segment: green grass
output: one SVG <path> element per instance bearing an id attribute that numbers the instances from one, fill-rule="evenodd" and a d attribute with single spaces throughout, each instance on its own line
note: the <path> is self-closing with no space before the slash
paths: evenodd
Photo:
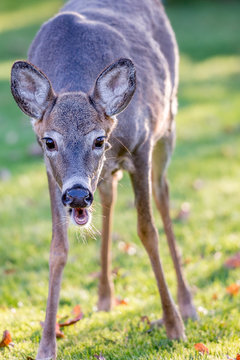
<path id="1" fill-rule="evenodd" d="M 197 323 L 190 322 L 186 324 L 187 342 L 173 342 L 168 340 L 164 329 L 147 332 L 147 326 L 139 321 L 142 315 L 147 315 L 153 320 L 161 317 L 161 308 L 155 283 L 147 256 L 136 234 L 136 215 L 132 205 L 133 197 L 127 175 L 120 183 L 114 223 L 113 267 L 120 267 L 119 274 L 114 278 L 116 295 L 128 298 L 128 306 L 118 306 L 109 314 L 95 312 L 97 298 L 97 280 L 88 275 L 99 270 L 99 257 L 100 241 L 99 236 L 84 243 L 74 229 L 70 231 L 70 249 L 69 260 L 64 273 L 59 311 L 60 315 L 70 314 L 75 304 L 81 304 L 85 317 L 79 323 L 64 330 L 66 337 L 58 341 L 59 359 L 94 359 L 94 355 L 102 352 L 106 360 L 215 359 L 223 360 L 240 352 L 240 294 L 232 298 L 226 293 L 226 287 L 240 279 L 239 269 L 227 270 L 223 265 L 225 260 L 239 250 L 240 228 L 240 202 L 239 191 L 240 169 L 240 108 L 239 99 L 240 81 L 239 2 L 216 2 L 172 5 L 168 10 L 181 49 L 181 77 L 179 93 L 179 113 L 177 118 L 178 136 L 177 145 L 169 171 L 172 205 L 172 215 L 174 219 L 183 201 L 191 205 L 190 217 L 186 223 L 175 221 L 175 231 L 182 254 L 185 273 L 192 287 L 200 318 Z M 1 0 L 0 11 L 0 168 L 9 170 L 11 178 L 0 183 L 0 335 L 6 328 L 11 332 L 15 346 L 11 351 L 0 349 L 0 358 L 12 360 L 35 356 L 41 333 L 39 322 L 44 319 L 48 280 L 48 262 L 51 227 L 49 203 L 45 170 L 42 160 L 29 155 L 29 147 L 35 140 L 28 119 L 19 111 L 10 94 L 9 85 L 10 66 L 15 59 L 26 58 L 27 48 L 41 23 L 57 11 L 61 4 L 60 0 L 38 2 L 30 0 L 24 2 Z M 159 217 L 155 211 L 160 238 L 160 250 L 166 275 L 172 294 L 176 299 L 176 282 L 172 264 Z M 123 253 L 118 246 L 119 241 L 131 242 L 136 248 L 136 254 L 132 256 Z M 206 357 L 197 354 L 193 347 L 196 342 L 202 342 L 209 348 L 210 354 Z M 100 206 L 97 199 L 96 206 L 95 225 L 100 226 Z M 193 185 L 199 178 L 202 182 L 202 187 L 196 191 Z M 214 293 L 219 296 L 213 301 Z"/>

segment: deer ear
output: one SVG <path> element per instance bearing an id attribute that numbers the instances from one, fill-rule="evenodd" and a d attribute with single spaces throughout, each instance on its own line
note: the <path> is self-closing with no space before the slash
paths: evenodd
<path id="1" fill-rule="evenodd" d="M 127 59 L 119 59 L 118 61 L 112 64 L 103 71 L 98 77 L 95 84 L 91 98 L 96 105 L 100 105 L 104 110 L 105 114 L 109 116 L 113 116 L 119 113 L 125 109 L 130 101 L 134 93 L 136 86 L 136 74 L 134 65 L 131 60 Z"/>
<path id="2" fill-rule="evenodd" d="M 28 62 L 24 61 L 18 61 L 13 64 L 11 74 L 11 88 L 12 94 L 16 102 L 22 111 L 29 116 L 37 120 L 41 120 L 46 109 L 49 104 L 55 97 L 51 84 L 46 75 L 34 66 Z"/>

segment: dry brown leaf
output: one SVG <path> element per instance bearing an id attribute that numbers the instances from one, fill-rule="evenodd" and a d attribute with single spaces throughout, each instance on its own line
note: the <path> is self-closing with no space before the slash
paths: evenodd
<path id="1" fill-rule="evenodd" d="M 56 327 L 55 330 L 56 334 L 56 338 L 63 338 L 66 336 L 62 333 L 64 332 L 61 332 L 60 327 L 58 323 L 56 323 Z"/>
<path id="2" fill-rule="evenodd" d="M 6 329 L 3 333 L 3 335 L 2 339 L 0 343 L 0 347 L 3 347 L 14 346 L 14 343 L 13 345 L 12 340 L 10 332 L 7 330 Z"/>
<path id="3" fill-rule="evenodd" d="M 82 314 L 81 306 L 78 304 L 76 305 L 75 305 L 72 311 L 72 313 L 76 316 L 80 316 L 78 315 Z"/>
<path id="4" fill-rule="evenodd" d="M 212 298 L 213 300 L 217 300 L 218 298 L 218 294 L 217 293 L 213 293 Z"/>
<path id="5" fill-rule="evenodd" d="M 238 353 L 236 357 L 236 358 L 229 357 L 227 354 L 227 359 L 230 360 L 240 360 L 240 354 Z"/>
<path id="6" fill-rule="evenodd" d="M 240 267 L 240 252 L 238 253 L 237 253 L 231 257 L 226 260 L 224 264 L 226 266 L 224 267 L 230 268 L 228 269 Z"/>
<path id="7" fill-rule="evenodd" d="M 209 350 L 208 349 L 204 344 L 200 343 L 196 343 L 194 346 L 197 351 L 203 354 L 209 354 Z"/>
<path id="8" fill-rule="evenodd" d="M 61 332 L 60 327 L 58 323 L 56 323 L 55 331 L 56 335 L 56 338 L 62 338 L 66 336 Z M 44 322 L 41 321 L 40 324 L 43 329 L 44 326 Z"/>
<path id="9" fill-rule="evenodd" d="M 121 299 L 120 297 L 116 297 L 115 300 L 115 304 L 116 306 L 121 305 L 128 305 L 128 300 L 126 299 Z"/>
<path id="10" fill-rule="evenodd" d="M 136 249 L 132 244 L 124 242 L 125 241 L 120 241 L 118 245 L 119 250 L 123 251 L 122 252 L 126 253 L 131 256 L 136 254 Z"/>
<path id="11" fill-rule="evenodd" d="M 226 290 L 230 295 L 235 296 L 237 295 L 240 289 L 240 285 L 239 285 L 235 283 L 230 285 L 226 288 Z"/>
<path id="12" fill-rule="evenodd" d="M 151 325 L 151 323 L 148 316 L 144 315 L 146 316 L 141 316 L 140 320 L 141 322 L 145 322 L 149 325 Z"/>
<path id="13" fill-rule="evenodd" d="M 83 318 L 83 313 L 81 309 L 80 305 L 76 305 L 73 309 L 72 313 L 76 316 L 72 319 L 66 320 L 66 321 L 61 323 L 61 322 L 58 323 L 60 328 L 62 327 L 69 326 L 74 324 Z"/>
<path id="14" fill-rule="evenodd" d="M 5 269 L 4 272 L 5 275 L 10 275 L 16 273 L 16 270 L 14 269 Z"/>

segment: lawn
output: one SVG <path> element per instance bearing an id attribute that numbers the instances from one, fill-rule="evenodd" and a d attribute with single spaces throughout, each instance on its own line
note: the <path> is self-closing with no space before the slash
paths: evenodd
<path id="1" fill-rule="evenodd" d="M 161 309 L 156 286 L 147 256 L 136 234 L 136 217 L 130 184 L 127 174 L 120 183 L 114 222 L 113 245 L 113 267 L 118 269 L 114 278 L 116 296 L 125 300 L 126 304 L 119 305 L 110 313 L 96 313 L 98 280 L 94 274 L 99 271 L 100 238 L 97 230 L 94 237 L 87 236 L 83 238 L 74 228 L 70 229 L 70 247 L 69 260 L 64 272 L 59 310 L 59 317 L 70 315 L 75 304 L 80 304 L 85 317 L 75 325 L 64 329 L 65 338 L 58 340 L 59 359 L 66 360 L 95 359 L 94 355 L 102 353 L 106 360 L 219 359 L 235 358 L 240 349 L 240 293 L 230 296 L 225 288 L 240 281 L 240 268 L 228 269 L 223 265 L 227 259 L 239 251 L 240 235 L 240 199 L 239 192 L 240 170 L 240 60 L 239 23 L 240 3 L 232 1 L 211 1 L 167 6 L 167 10 L 177 36 L 181 54 L 179 101 L 179 113 L 177 117 L 178 138 L 175 152 L 169 170 L 169 177 L 171 188 L 171 209 L 185 273 L 191 285 L 200 321 L 186 323 L 187 342 L 168 341 L 164 329 L 149 331 L 147 323 L 140 320 L 145 315 L 153 320 L 161 317 Z M 41 1 L 25 0 L 24 2 L 1 0 L 0 9 L 0 243 L 0 335 L 8 328 L 12 336 L 15 347 L 10 351 L 6 348 L 0 349 L 0 358 L 14 360 L 35 357 L 41 333 L 40 321 L 44 320 L 48 281 L 48 260 L 51 235 L 51 220 L 46 176 L 42 159 L 33 155 L 31 147 L 35 140 L 28 118 L 21 113 L 11 96 L 9 86 L 9 74 L 12 61 L 26 57 L 27 49 L 40 24 L 56 12 L 61 5 L 61 0 Z M 176 282 L 172 264 L 159 216 L 155 210 L 155 215 L 160 237 L 159 247 L 168 283 L 174 298 L 176 298 Z M 200 355 L 194 348 L 195 343 L 203 343 L 209 348 L 209 355 Z M 101 212 L 98 198 L 94 222 L 96 228 L 100 229 Z M 130 243 L 135 250 L 132 255 L 126 254 L 123 243 Z M 180 208 L 188 208 L 186 216 L 179 216 Z"/>

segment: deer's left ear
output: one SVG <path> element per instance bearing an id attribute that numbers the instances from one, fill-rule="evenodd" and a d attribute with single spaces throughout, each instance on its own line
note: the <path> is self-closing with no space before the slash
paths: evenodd
<path id="1" fill-rule="evenodd" d="M 13 64 L 11 74 L 11 88 L 12 94 L 16 102 L 22 111 L 29 116 L 37 120 L 41 120 L 50 102 L 54 100 L 55 96 L 50 82 L 46 75 L 33 65 L 26 61 L 18 61 Z"/>
<path id="2" fill-rule="evenodd" d="M 104 111 L 106 115 L 113 116 L 119 113 L 125 109 L 129 103 L 134 93 L 136 86 L 136 73 L 134 65 L 130 59 L 119 59 L 118 61 L 112 64 L 103 71 L 98 77 L 91 95 L 90 96 L 92 100 L 96 105 L 101 107 Z"/>

